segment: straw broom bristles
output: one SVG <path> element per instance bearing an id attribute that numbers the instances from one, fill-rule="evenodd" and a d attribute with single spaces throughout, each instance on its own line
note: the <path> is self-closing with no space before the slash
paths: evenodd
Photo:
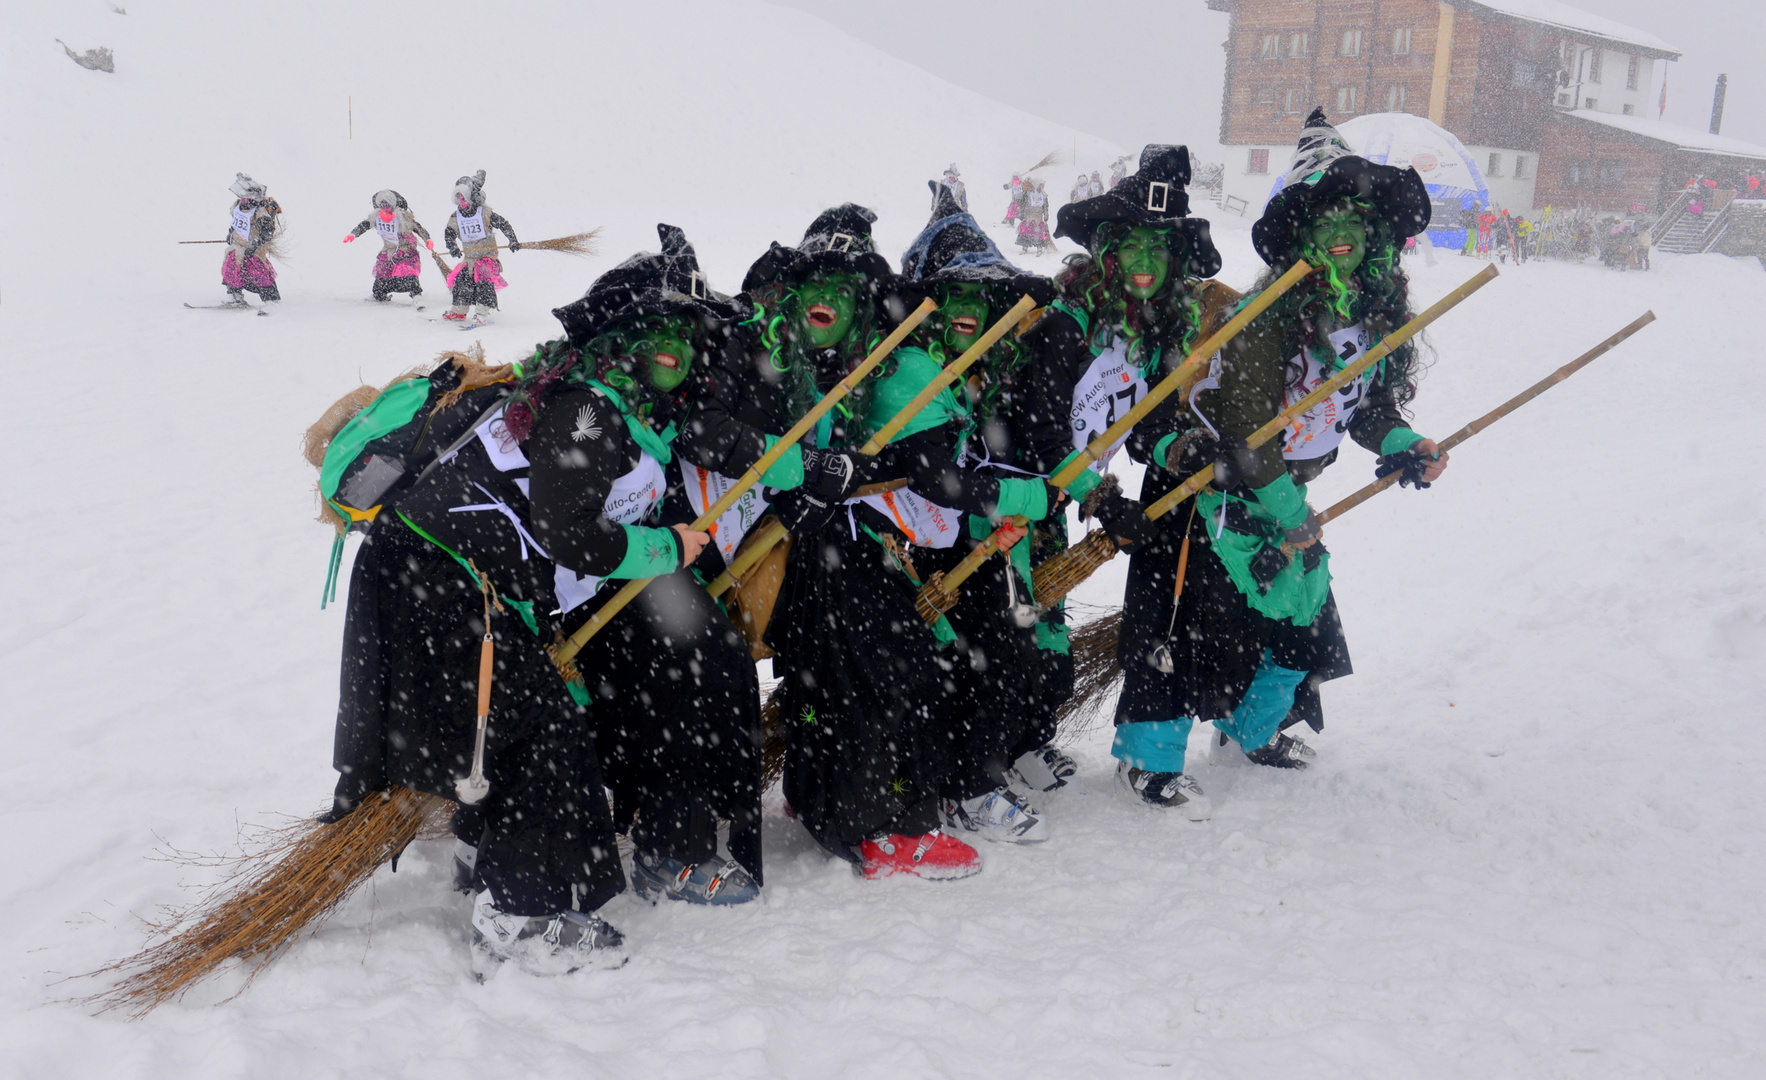
<path id="1" fill-rule="evenodd" d="M 1102 710 L 1122 678 L 1122 670 L 1117 661 L 1118 642 L 1122 620 L 1122 610 L 1118 608 L 1075 628 L 1068 637 L 1075 670 L 1074 694 L 1058 709 L 1058 728 L 1062 742 L 1069 742 L 1096 727 Z"/>
<path id="2" fill-rule="evenodd" d="M 1019 176 L 1024 176 L 1039 169 L 1060 163 L 1061 159 L 1059 148 L 1047 154 L 1036 164 L 1020 173 Z"/>
<path id="3" fill-rule="evenodd" d="M 763 759 L 762 791 L 767 790 L 782 777 L 785 761 L 786 742 L 782 717 L 782 706 L 779 688 L 776 684 L 766 698 L 762 711 Z"/>
<path id="4" fill-rule="evenodd" d="M 447 799 L 397 786 L 363 799 L 353 812 L 331 825 L 309 820 L 269 832 L 264 846 L 239 858 L 236 869 L 203 901 L 149 927 L 161 941 L 90 974 L 125 973 L 120 983 L 86 1000 L 140 1018 L 237 957 L 249 964 L 247 984 L 302 934 L 323 920 L 384 864 L 413 841 L 446 836 L 455 804 Z"/>
<path id="5" fill-rule="evenodd" d="M 601 230 L 595 230 L 554 239 L 520 243 L 522 250 L 538 250 L 557 251 L 580 257 L 587 257 L 598 253 L 593 242 Z M 508 245 L 498 245 L 497 250 L 506 250 Z"/>
<path id="6" fill-rule="evenodd" d="M 1079 543 L 1050 557 L 1037 567 L 1033 574 L 1033 593 L 1038 603 L 1047 606 L 1062 599 L 1117 553 L 1119 549 L 1104 529 L 1095 529 Z"/>

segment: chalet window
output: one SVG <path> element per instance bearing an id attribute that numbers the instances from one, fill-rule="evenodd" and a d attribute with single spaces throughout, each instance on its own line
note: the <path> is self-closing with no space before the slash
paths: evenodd
<path id="1" fill-rule="evenodd" d="M 1412 28 L 1398 28 L 1393 31 L 1391 52 L 1394 56 L 1411 54 L 1412 34 Z"/>
<path id="2" fill-rule="evenodd" d="M 1499 153 L 1489 153 L 1485 175 L 1488 177 L 1502 177 L 1501 167 L 1502 155 Z"/>
<path id="3" fill-rule="evenodd" d="M 1357 111 L 1357 87 L 1338 87 L 1336 93 L 1336 110 L 1338 114 L 1348 115 L 1353 114 Z"/>
<path id="4" fill-rule="evenodd" d="M 1623 183 L 1625 170 L 1622 163 L 1614 160 L 1600 160 L 1597 166 L 1597 176 L 1600 186 L 1610 188 L 1619 187 Z"/>
<path id="5" fill-rule="evenodd" d="M 1386 112 L 1405 112 L 1406 98 L 1406 87 L 1402 84 L 1395 84 L 1389 87 L 1386 102 Z"/>
<path id="6" fill-rule="evenodd" d="M 1597 110 L 1598 106 L 1598 99 L 1590 97 L 1584 99 L 1584 108 L 1591 111 Z"/>
<path id="7" fill-rule="evenodd" d="M 1567 171 L 1567 186 L 1573 189 L 1582 189 L 1592 186 L 1593 172 L 1592 162 L 1584 161 L 1573 161 L 1568 164 Z"/>
<path id="8" fill-rule="evenodd" d="M 1357 57 L 1361 54 L 1363 31 L 1359 29 L 1343 30 L 1340 41 L 1338 53 L 1339 57 Z"/>
<path id="9" fill-rule="evenodd" d="M 1515 88 L 1528 89 L 1535 87 L 1538 83 L 1540 71 L 1536 61 L 1525 58 L 1516 58 L 1513 63 L 1511 86 Z"/>
<path id="10" fill-rule="evenodd" d="M 1524 155 L 1517 155 L 1515 159 L 1515 163 L 1513 175 L 1516 178 L 1524 178 L 1526 175 L 1526 168 L 1527 160 Z"/>
<path id="11" fill-rule="evenodd" d="M 1591 83 L 1598 84 L 1602 83 L 1602 70 L 1603 50 L 1597 47 L 1590 51 L 1587 72 L 1587 80 Z"/>
<path id="12" fill-rule="evenodd" d="M 1258 59 L 1279 59 L 1280 53 L 1280 34 L 1263 34 L 1261 38 Z"/>
<path id="13" fill-rule="evenodd" d="M 1305 102 L 1305 94 L 1301 88 L 1288 88 L 1284 91 L 1283 106 L 1283 113 L 1288 114 L 1298 114 Z"/>
<path id="14" fill-rule="evenodd" d="M 1255 175 L 1262 175 L 1268 173 L 1270 151 L 1266 149 L 1250 149 L 1248 152 L 1247 173 Z"/>
<path id="15" fill-rule="evenodd" d="M 1623 115 L 1634 115 L 1635 106 L 1632 104 L 1624 104 L 1621 111 Z"/>
<path id="16" fill-rule="evenodd" d="M 1260 105 L 1275 105 L 1277 92 L 1275 88 L 1266 87 L 1257 89 L 1255 96 L 1255 102 Z"/>
<path id="17" fill-rule="evenodd" d="M 1628 65 L 1626 87 L 1631 90 L 1639 89 L 1640 73 L 1641 68 L 1640 57 L 1633 55 L 1628 58 Z"/>
<path id="18" fill-rule="evenodd" d="M 1294 32 L 1289 35 L 1288 48 L 1288 57 L 1293 58 L 1303 58 L 1310 55 L 1310 34 L 1306 32 Z"/>

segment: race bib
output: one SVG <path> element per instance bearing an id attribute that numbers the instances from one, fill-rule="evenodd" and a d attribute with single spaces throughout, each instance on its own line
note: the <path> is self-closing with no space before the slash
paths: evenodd
<path id="1" fill-rule="evenodd" d="M 1338 448 L 1366 391 L 1368 378 L 1364 373 L 1291 422 L 1281 435 L 1284 459 L 1301 460 L 1323 457 Z M 1298 386 L 1289 386 L 1284 393 L 1283 407 L 1284 411 L 1315 389 L 1332 373 L 1352 363 L 1373 346 L 1363 325 L 1359 323 L 1328 335 L 1335 357 L 1328 370 L 1307 350 L 1289 362 L 1303 369 Z"/>
<path id="2" fill-rule="evenodd" d="M 253 216 L 253 210 L 242 210 L 236 203 L 231 214 L 231 228 L 241 241 L 249 243 Z"/>
<path id="3" fill-rule="evenodd" d="M 730 564 L 743 539 L 765 512 L 768 504 L 761 485 L 757 484 L 750 488 L 716 519 L 709 529 L 713 542 L 726 564 Z M 688 497 L 696 516 L 702 515 L 739 482 L 722 474 L 702 469 L 684 460 L 681 464 Z"/>
<path id="4" fill-rule="evenodd" d="M 399 236 L 397 228 L 398 223 L 396 215 L 392 221 L 380 221 L 377 215 L 374 220 L 374 226 L 377 233 L 385 242 L 396 245 L 399 241 Z"/>
<path id="5" fill-rule="evenodd" d="M 482 207 L 470 216 L 456 211 L 456 216 L 462 241 L 470 243 L 484 240 L 487 235 L 486 227 L 484 221 L 484 211 Z"/>
<path id="6" fill-rule="evenodd" d="M 855 501 L 864 503 L 888 517 L 913 546 L 925 548 L 949 548 L 957 541 L 961 512 L 930 502 L 905 487 L 897 490 L 863 497 Z"/>
<path id="7" fill-rule="evenodd" d="M 648 453 L 642 453 L 639 465 L 615 481 L 603 505 L 602 516 L 621 524 L 630 525 L 642 519 L 663 496 L 666 484 L 663 466 Z M 580 574 L 555 563 L 554 588 L 562 613 L 567 613 L 590 599 L 596 594 L 605 579 Z"/>
<path id="8" fill-rule="evenodd" d="M 1074 448 L 1083 450 L 1091 440 L 1128 412 L 1147 392 L 1147 383 L 1130 361 L 1118 340 L 1096 357 L 1074 386 L 1071 414 L 1071 429 Z M 1110 460 L 1126 442 L 1126 434 L 1104 450 L 1090 467 L 1092 471 L 1103 474 Z"/>

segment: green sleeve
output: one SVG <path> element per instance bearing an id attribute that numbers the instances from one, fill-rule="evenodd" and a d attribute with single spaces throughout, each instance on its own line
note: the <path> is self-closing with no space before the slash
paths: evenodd
<path id="1" fill-rule="evenodd" d="M 1153 464 L 1161 468 L 1166 468 L 1166 459 L 1171 445 L 1181 436 L 1181 432 L 1174 432 L 1159 439 L 1155 445 L 1153 455 Z"/>
<path id="2" fill-rule="evenodd" d="M 681 565 L 681 554 L 678 535 L 674 529 L 623 525 L 627 540 L 626 554 L 618 566 L 606 576 L 610 579 L 631 579 L 656 577 L 671 573 Z"/>
<path id="3" fill-rule="evenodd" d="M 1407 427 L 1399 426 L 1388 431 L 1381 441 L 1379 453 L 1384 456 L 1402 453 L 1424 437 Z"/>
<path id="4" fill-rule="evenodd" d="M 1000 490 L 996 513 L 999 518 L 1020 515 L 1033 521 L 1040 521 L 1047 517 L 1049 510 L 1048 485 L 1044 480 L 1032 478 L 1028 479 L 1007 478 L 999 481 Z"/>
<path id="5" fill-rule="evenodd" d="M 1306 518 L 1307 506 L 1304 497 L 1289 475 L 1284 472 L 1273 483 L 1252 490 L 1260 505 L 1272 515 L 1277 525 L 1284 529 L 1290 529 L 1299 525 Z"/>
<path id="6" fill-rule="evenodd" d="M 1066 493 L 1075 500 L 1082 500 L 1101 483 L 1103 478 L 1101 474 L 1088 468 L 1080 473 L 1065 489 Z"/>
<path id="7" fill-rule="evenodd" d="M 767 487 L 783 490 L 793 489 L 800 486 L 804 479 L 803 455 L 801 444 L 793 444 L 761 477 L 762 483 Z M 766 450 L 770 452 L 780 440 L 780 436 L 768 435 L 764 437 Z"/>

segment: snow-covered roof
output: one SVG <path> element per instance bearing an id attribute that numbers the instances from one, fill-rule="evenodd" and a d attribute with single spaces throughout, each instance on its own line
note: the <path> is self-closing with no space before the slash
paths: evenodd
<path id="1" fill-rule="evenodd" d="M 1668 123 L 1643 117 L 1584 110 L 1567 111 L 1564 115 L 1688 150 L 1713 154 L 1766 160 L 1766 147 L 1736 139 L 1709 133 L 1690 126 Z"/>
<path id="2" fill-rule="evenodd" d="M 1681 51 L 1655 35 L 1555 0 L 1449 0 L 1454 6 L 1485 10 L 1500 15 L 1567 30 L 1588 36 L 1607 39 L 1618 45 L 1627 45 L 1675 59 L 1681 55 Z"/>

